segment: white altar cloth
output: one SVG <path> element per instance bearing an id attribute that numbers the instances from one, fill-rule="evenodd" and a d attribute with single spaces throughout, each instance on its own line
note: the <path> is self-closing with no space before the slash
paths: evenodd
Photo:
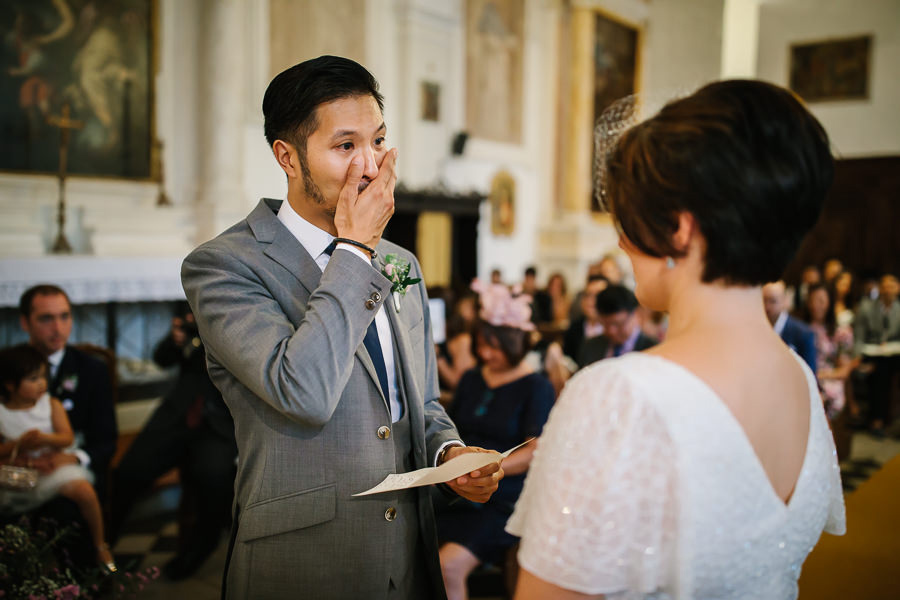
<path id="1" fill-rule="evenodd" d="M 31 286 L 42 283 L 51 283 L 59 286 L 67 292 L 73 305 L 112 302 L 139 302 L 181 300 L 185 298 L 180 279 L 181 258 L 171 257 L 158 258 L 144 257 L 104 257 L 75 255 L 71 256 L 52 256 L 29 258 L 0 258 L 0 307 L 16 307 L 23 292 Z"/>

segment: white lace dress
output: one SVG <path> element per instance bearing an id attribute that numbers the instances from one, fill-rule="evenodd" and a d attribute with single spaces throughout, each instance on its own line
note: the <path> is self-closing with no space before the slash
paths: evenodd
<path id="1" fill-rule="evenodd" d="M 811 409 L 809 435 L 801 474 L 787 506 L 776 494 L 745 433 L 725 404 L 706 383 L 676 363 L 651 355 L 635 353 L 591 365 L 568 382 L 545 427 L 518 503 L 506 529 L 522 538 L 518 558 L 520 565 L 540 578 L 566 589 L 618 599 L 646 598 L 673 599 L 758 599 L 777 600 L 796 598 L 801 565 L 823 531 L 841 535 L 845 530 L 843 496 L 835 449 L 813 373 L 797 356 L 808 378 Z"/>
<path id="2" fill-rule="evenodd" d="M 28 511 L 39 506 L 58 494 L 60 487 L 69 481 L 84 479 L 93 482 L 93 476 L 90 471 L 79 465 L 63 465 L 51 473 L 39 477 L 37 485 L 34 489 L 22 491 L 0 488 L 0 514 L 9 515 Z M 44 394 L 31 408 L 11 410 L 0 404 L 0 436 L 4 441 L 15 440 L 28 430 L 37 429 L 45 433 L 53 433 L 51 414 L 52 410 L 49 394 Z M 47 448 L 22 453 L 26 456 L 36 457 L 49 451 Z"/>

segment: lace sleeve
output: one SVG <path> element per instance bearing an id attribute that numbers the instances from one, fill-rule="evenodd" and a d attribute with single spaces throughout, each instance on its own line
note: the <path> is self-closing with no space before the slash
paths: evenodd
<path id="1" fill-rule="evenodd" d="M 568 383 L 544 430 L 519 501 L 506 529 L 522 538 L 518 557 L 521 566 L 542 579 L 564 588 L 590 594 L 629 591 L 649 593 L 664 585 L 674 571 L 672 546 L 677 512 L 675 489 L 675 460 L 672 442 L 658 413 L 619 369 L 618 360 L 585 369 Z"/>

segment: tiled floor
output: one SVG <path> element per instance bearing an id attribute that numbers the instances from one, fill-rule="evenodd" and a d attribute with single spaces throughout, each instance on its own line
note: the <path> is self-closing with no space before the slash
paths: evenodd
<path id="1" fill-rule="evenodd" d="M 178 501 L 178 489 L 170 488 L 159 493 L 137 508 L 135 517 L 126 525 L 126 532 L 113 550 L 120 567 L 133 570 L 163 565 L 175 555 L 177 539 L 176 509 Z M 171 582 L 162 577 L 151 585 L 140 597 L 144 600 L 179 600 L 183 598 L 194 600 L 219 600 L 221 580 L 227 550 L 227 539 L 223 532 L 221 544 L 196 575 L 182 582 Z M 853 438 L 850 458 L 841 465 L 845 491 L 849 493 L 878 470 L 882 464 L 900 453 L 900 442 L 894 434 L 884 438 L 877 438 L 865 433 L 856 433 Z M 498 569 L 478 574 L 472 584 L 472 600 L 502 600 L 502 579 Z"/>

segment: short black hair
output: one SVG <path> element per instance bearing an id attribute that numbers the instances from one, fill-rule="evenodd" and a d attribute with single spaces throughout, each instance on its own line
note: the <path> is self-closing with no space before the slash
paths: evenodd
<path id="1" fill-rule="evenodd" d="M 20 314 L 27 319 L 29 318 L 33 309 L 33 301 L 36 296 L 41 295 L 61 295 L 65 298 L 71 309 L 71 300 L 63 289 L 58 286 L 51 284 L 38 284 L 26 290 L 20 298 L 19 307 Z"/>
<path id="2" fill-rule="evenodd" d="M 533 266 L 529 266 L 525 269 L 524 273 L 525 277 L 530 276 L 535 277 L 536 275 L 536 268 Z"/>
<path id="3" fill-rule="evenodd" d="M 0 397 L 4 402 L 10 399 L 6 384 L 11 384 L 15 389 L 28 376 L 37 371 L 43 366 L 49 366 L 46 357 L 34 347 L 28 344 L 20 344 L 0 350 L 0 388 Z"/>
<path id="4" fill-rule="evenodd" d="M 484 321 L 479 321 L 476 327 L 476 335 L 473 339 L 473 347 L 476 343 L 479 335 L 486 343 L 499 349 L 506 359 L 510 366 L 515 367 L 519 365 L 532 348 L 532 339 L 531 332 L 514 327 L 502 326 L 496 326 Z M 477 358 L 478 354 L 473 348 L 473 353 Z"/>
<path id="5" fill-rule="evenodd" d="M 672 234 L 678 229 L 678 214 L 685 210 L 693 216 L 706 243 L 702 281 L 754 286 L 779 279 L 802 239 L 817 221 L 833 176 L 833 161 L 826 132 L 795 95 L 776 85 L 754 80 L 732 80 L 710 83 L 688 97 L 668 103 L 657 115 L 627 130 L 618 141 L 607 162 L 606 195 L 616 226 L 638 250 L 653 257 L 681 257 L 686 252 L 673 246 Z"/>
<path id="6" fill-rule="evenodd" d="M 610 315 L 621 312 L 633 313 L 639 305 L 634 293 L 626 287 L 621 285 L 614 284 L 609 286 L 597 294 L 596 299 L 596 306 L 597 312 L 601 315 Z"/>
<path id="7" fill-rule="evenodd" d="M 378 83 L 369 71 L 355 61 L 341 57 L 326 55 L 300 63 L 281 72 L 271 81 L 266 90 L 262 106 L 264 117 L 264 133 L 270 148 L 278 138 L 290 142 L 305 158 L 307 137 L 318 127 L 316 110 L 319 105 L 340 99 L 357 96 L 372 96 L 383 113 L 383 97 L 378 90 Z"/>

